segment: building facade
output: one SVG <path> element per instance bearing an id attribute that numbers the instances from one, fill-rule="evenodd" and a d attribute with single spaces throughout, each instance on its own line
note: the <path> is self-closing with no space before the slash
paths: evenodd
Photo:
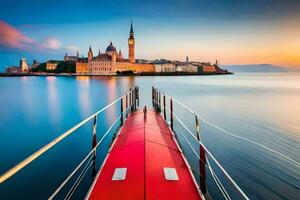
<path id="1" fill-rule="evenodd" d="M 56 70 L 57 66 L 59 62 L 60 61 L 48 61 L 46 64 L 46 70 Z"/>
<path id="2" fill-rule="evenodd" d="M 27 62 L 28 61 L 24 58 L 23 57 L 20 61 L 20 66 L 21 72 L 29 72 L 29 68 Z"/>
<path id="3" fill-rule="evenodd" d="M 28 73 L 29 71 L 29 65 L 28 67 L 27 60 L 24 58 L 23 57 L 20 61 L 20 62 L 19 66 L 16 66 L 6 67 L 6 73 Z"/>
<path id="4" fill-rule="evenodd" d="M 88 58 L 84 60 L 77 58 L 76 63 L 76 73 L 79 74 L 102 75 L 113 75 L 123 73 L 130 73 L 155 72 L 155 68 L 153 64 L 147 63 L 135 63 L 135 42 L 133 26 L 131 22 L 130 32 L 128 40 L 128 59 L 124 59 L 120 49 L 118 53 L 116 48 L 111 41 L 107 47 L 105 53 L 101 54 L 100 50 L 98 55 L 94 57 L 91 45 L 88 52 Z"/>
<path id="5" fill-rule="evenodd" d="M 174 63 L 170 62 L 171 63 L 156 63 L 154 64 L 155 68 L 155 72 L 159 72 L 157 73 L 164 72 L 174 72 L 176 71 L 176 67 Z"/>
<path id="6" fill-rule="evenodd" d="M 195 66 L 190 64 L 180 63 L 182 64 L 177 64 L 176 67 L 176 71 L 181 72 L 190 72 L 195 73 L 193 72 L 198 72 L 198 68 Z"/>
<path id="7" fill-rule="evenodd" d="M 202 70 L 203 68 L 203 72 L 209 73 L 213 73 L 216 72 L 216 67 L 213 65 L 203 65 Z"/>
<path id="8" fill-rule="evenodd" d="M 88 75 L 89 73 L 88 62 L 88 58 L 79 58 L 78 60 L 77 58 L 76 65 L 76 73 L 80 75 Z"/>
<path id="9" fill-rule="evenodd" d="M 66 53 L 64 57 L 64 61 L 76 61 L 79 57 L 79 53 L 78 50 L 76 56 L 70 56 Z"/>

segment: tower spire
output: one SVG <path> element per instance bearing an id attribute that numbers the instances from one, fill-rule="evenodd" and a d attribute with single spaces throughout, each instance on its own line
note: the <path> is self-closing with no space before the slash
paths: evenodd
<path id="1" fill-rule="evenodd" d="M 134 33 L 133 28 L 133 24 L 131 19 L 131 23 L 130 34 L 133 34 Z"/>
<path id="2" fill-rule="evenodd" d="M 130 35 L 128 39 L 129 55 L 128 57 L 131 63 L 134 63 L 135 61 L 135 39 L 134 37 L 133 24 L 131 19 Z"/>

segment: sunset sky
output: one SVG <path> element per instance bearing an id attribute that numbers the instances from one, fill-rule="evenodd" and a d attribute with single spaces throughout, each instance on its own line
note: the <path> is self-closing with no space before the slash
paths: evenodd
<path id="1" fill-rule="evenodd" d="M 133 20 L 136 42 L 136 54 L 138 58 L 154 59 L 160 58 L 183 60 L 189 55 L 190 60 L 214 62 L 217 58 L 223 64 L 251 64 L 266 63 L 289 67 L 300 67 L 300 0 L 294 0 L 163 0 L 155 0 L 147 1 L 135 0 L 127 1 L 123 0 L 105 1 L 95 0 L 91 1 L 81 0 L 64 1 L 52 0 L 0 0 L 1 4 L 0 11 L 0 72 L 8 65 L 17 65 L 21 57 L 26 57 L 32 64 L 32 59 L 36 59 L 41 62 L 50 59 L 63 59 L 64 53 L 75 54 L 78 48 L 80 55 L 86 56 L 90 44 L 95 54 L 100 49 L 103 53 L 110 41 L 127 56 L 127 42 L 131 19 Z"/>

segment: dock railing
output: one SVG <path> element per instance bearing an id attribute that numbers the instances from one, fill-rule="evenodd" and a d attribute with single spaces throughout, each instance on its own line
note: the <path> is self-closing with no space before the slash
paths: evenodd
<path id="1" fill-rule="evenodd" d="M 78 129 L 89 122 L 93 122 L 92 133 L 92 147 L 88 154 L 84 158 L 76 167 L 57 188 L 48 199 L 54 199 L 58 193 L 62 190 L 74 175 L 83 167 L 81 172 L 73 184 L 67 192 L 64 199 L 70 199 L 78 187 L 89 168 L 93 165 L 93 173 L 95 176 L 97 171 L 95 167 L 96 157 L 96 151 L 102 143 L 107 136 L 112 133 L 113 127 L 116 127 L 117 125 L 122 126 L 124 122 L 127 118 L 128 114 L 136 109 L 139 104 L 139 87 L 133 87 L 129 91 L 101 109 L 71 128 L 31 155 L 10 169 L 0 176 L 0 184 L 13 177 L 17 173 L 18 173 L 25 167 L 29 165 L 46 152 L 54 147 L 65 139 L 73 133 Z M 97 119 L 100 113 L 102 113 L 114 105 L 120 105 L 120 114 L 104 134 L 98 141 L 96 136 L 97 132 Z"/>
<path id="2" fill-rule="evenodd" d="M 231 196 L 229 191 L 228 191 L 222 182 L 227 179 L 226 183 L 229 183 L 232 187 L 229 189 L 232 193 L 233 189 L 238 195 L 239 200 L 240 198 L 248 200 L 248 197 L 215 157 L 203 143 L 201 139 L 200 128 L 200 122 L 204 123 L 207 122 L 203 119 L 198 117 L 197 113 L 184 104 L 156 88 L 152 87 L 152 103 L 155 110 L 161 113 L 175 135 L 181 147 L 185 144 L 186 149 L 182 147 L 183 153 L 187 152 L 194 155 L 194 159 L 187 159 L 195 178 L 198 176 L 198 185 L 201 192 L 205 197 L 211 198 L 207 189 L 207 175 L 206 170 L 207 168 L 213 180 L 221 194 L 224 199 L 231 199 L 233 195 Z M 193 120 L 194 125 L 193 129 L 188 127 L 174 110 L 174 103 L 180 107 L 188 112 L 193 116 L 188 119 Z M 218 168 L 218 172 L 221 173 L 216 173 L 212 166 L 212 165 Z M 190 155 L 184 155 L 187 157 L 191 157 Z M 218 175 L 222 174 L 222 177 L 218 176 Z M 179 124 L 175 124 L 176 121 Z M 198 161 L 198 166 L 196 166 Z"/>

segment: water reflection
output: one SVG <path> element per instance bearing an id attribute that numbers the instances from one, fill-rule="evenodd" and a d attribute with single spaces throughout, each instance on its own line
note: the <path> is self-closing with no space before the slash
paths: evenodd
<path id="1" fill-rule="evenodd" d="M 300 101 L 300 75 L 254 75 L 175 77 L 77 77 L 23 77 L 4 79 L 0 79 L 1 92 L 0 105 L 2 105 L 0 117 L 0 153 L 5 163 L 0 163 L 0 171 L 4 171 L 27 156 L 36 149 L 29 149 L 33 147 L 39 147 L 53 139 L 53 133 L 59 134 L 62 130 L 57 128 L 60 123 L 64 125 L 63 130 L 67 130 L 75 124 L 114 100 L 136 84 L 140 87 L 141 106 L 145 104 L 150 107 L 151 91 L 151 86 L 154 85 L 183 102 L 211 122 L 237 135 L 242 136 L 263 144 L 298 161 L 300 160 L 299 138 L 300 128 L 300 110 L 298 105 Z M 203 125 L 201 131 L 204 141 L 224 167 L 247 193 L 254 199 L 295 199 L 299 192 L 299 169 L 274 155 L 243 141 L 226 136 L 221 132 Z M 0 184 L 0 194 L 2 199 L 46 199 L 49 189 L 60 183 L 53 181 L 53 177 L 49 177 L 47 181 L 40 182 L 39 177 L 44 174 L 33 169 L 32 174 L 21 174 L 15 177 L 14 181 L 8 182 L 6 188 Z M 71 169 L 78 164 L 78 155 L 82 153 L 85 145 L 90 149 L 90 140 L 82 138 L 91 135 L 90 127 L 86 127 L 89 134 L 78 134 L 78 145 L 73 156 L 68 156 L 68 161 L 62 166 L 52 166 L 52 171 L 61 171 L 61 176 L 55 177 L 61 180 L 69 173 L 64 168 Z M 107 118 L 98 127 L 104 129 L 112 123 L 120 111 L 118 106 L 110 109 L 101 119 Z M 73 146 L 66 147 L 64 143 L 54 153 L 56 158 L 65 159 L 63 152 L 69 151 Z M 36 160 L 36 168 L 48 169 L 49 163 L 53 163 L 53 157 L 41 164 L 40 160 Z M 28 185 L 24 180 L 28 177 L 33 177 Z M 23 130 L 38 130 L 29 136 L 28 131 Z M 17 188 L 20 193 L 14 193 L 10 188 Z M 192 128 L 194 128 L 192 119 L 190 123 Z M 32 185 L 39 185 L 33 190 Z M 37 133 L 43 129 L 43 134 Z M 18 148 L 18 151 L 8 150 Z M 24 147 L 20 150 L 20 143 Z M 71 138 L 67 143 L 75 138 Z M 11 164 L 7 161 L 11 159 Z"/>
<path id="2" fill-rule="evenodd" d="M 60 106 L 61 102 L 59 101 L 57 85 L 56 84 L 57 78 L 53 76 L 47 76 L 46 79 L 47 84 L 48 100 L 48 109 L 50 122 L 54 125 L 56 125 L 60 123 L 61 119 L 61 115 Z"/>
<path id="3" fill-rule="evenodd" d="M 80 115 L 81 113 L 82 118 L 84 118 L 91 114 L 92 111 L 91 110 L 90 87 L 90 78 L 87 76 L 78 76 L 76 77 L 77 83 L 77 96 L 79 103 L 78 107 L 79 106 L 81 110 Z"/>
<path id="4" fill-rule="evenodd" d="M 106 86 L 107 102 L 112 102 L 116 99 L 118 98 L 117 93 L 117 83 L 116 78 L 111 78 L 106 81 Z M 108 124 L 112 124 L 115 120 L 117 115 L 117 110 L 115 109 L 118 109 L 117 104 L 109 108 L 107 112 L 105 112 L 105 118 Z"/>

